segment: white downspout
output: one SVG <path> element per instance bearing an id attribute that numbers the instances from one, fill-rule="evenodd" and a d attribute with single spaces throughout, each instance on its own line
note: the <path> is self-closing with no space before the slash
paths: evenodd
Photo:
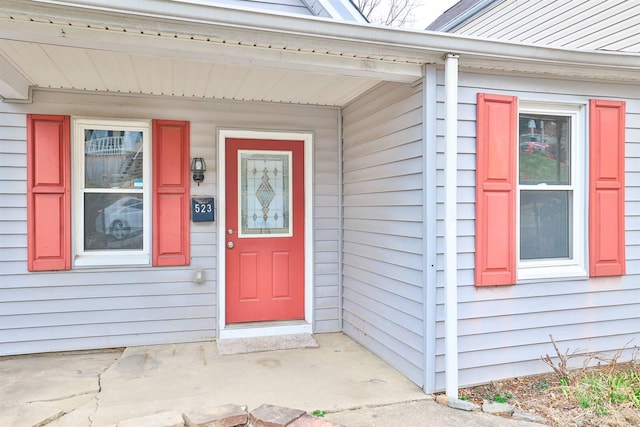
<path id="1" fill-rule="evenodd" d="M 457 308 L 457 187 L 457 127 L 458 117 L 457 113 L 458 99 L 458 64 L 459 56 L 454 54 L 447 54 L 445 58 L 445 220 L 444 250 L 445 276 L 445 371 L 446 395 L 450 398 L 458 399 L 458 336 L 457 323 L 458 319 Z"/>

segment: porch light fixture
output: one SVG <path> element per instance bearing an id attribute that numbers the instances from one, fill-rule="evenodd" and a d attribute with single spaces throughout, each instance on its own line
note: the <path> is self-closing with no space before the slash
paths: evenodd
<path id="1" fill-rule="evenodd" d="M 193 157 L 191 164 L 191 171 L 193 174 L 193 181 L 200 185 L 200 183 L 204 181 L 204 173 L 206 170 L 206 165 L 204 159 L 199 157 Z"/>

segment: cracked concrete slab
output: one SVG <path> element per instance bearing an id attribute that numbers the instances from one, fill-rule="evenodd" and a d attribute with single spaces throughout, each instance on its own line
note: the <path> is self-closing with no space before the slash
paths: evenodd
<path id="1" fill-rule="evenodd" d="M 99 376 L 120 357 L 122 350 L 112 350 L 110 351 L 66 353 L 55 353 L 44 355 L 8 357 L 0 357 L 0 376 L 3 380 L 0 384 L 0 418 L 5 425 L 20 426 L 46 425 L 87 402 L 92 401 L 99 391 Z"/>
<path id="2" fill-rule="evenodd" d="M 185 413 L 228 404 L 246 405 L 250 408 L 257 408 L 263 403 L 312 411 L 318 409 L 333 410 L 429 398 L 423 391 L 385 363 L 342 334 L 322 334 L 314 336 L 320 347 L 313 348 L 242 354 L 226 356 L 218 354 L 215 342 L 208 342 L 126 348 L 119 359 L 101 375 L 102 390 L 94 399 L 51 423 L 46 427 L 87 426 L 101 426 L 114 425 L 119 421 L 172 410 Z"/>
<path id="3" fill-rule="evenodd" d="M 114 427 L 121 421 L 171 411 L 187 413 L 209 409 L 228 404 L 245 405 L 252 410 L 264 404 L 300 409 L 309 412 L 316 410 L 327 410 L 327 419 L 351 427 L 365 426 L 370 427 L 395 425 L 517 427 L 534 425 L 492 415 L 460 411 L 437 404 L 418 387 L 388 365 L 342 333 L 315 335 L 320 347 L 223 356 L 219 354 L 213 342 L 130 347 L 123 352 L 107 352 L 0 358 L 0 424 L 15 427 L 29 426 L 46 427 Z"/>

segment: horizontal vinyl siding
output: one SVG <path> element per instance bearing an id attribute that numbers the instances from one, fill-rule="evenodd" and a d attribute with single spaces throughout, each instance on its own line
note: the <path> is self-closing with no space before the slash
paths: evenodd
<path id="1" fill-rule="evenodd" d="M 638 25 L 640 18 L 640 5 L 637 1 L 617 0 L 567 0 L 560 2 L 553 0 L 505 0 L 455 31 L 455 33 L 479 37 L 574 49 L 640 52 L 640 29 Z"/>
<path id="2" fill-rule="evenodd" d="M 386 84 L 378 87 L 345 108 L 343 112 L 343 226 L 344 253 L 343 258 L 343 327 L 346 333 L 385 360 L 417 384 L 422 385 L 424 378 L 424 325 L 422 275 L 422 105 L 422 88 L 396 84 Z"/>
<path id="3" fill-rule="evenodd" d="M 233 128 L 311 131 L 314 135 L 314 255 L 314 332 L 340 331 L 339 294 L 339 211 L 338 110 L 333 108 L 200 100 L 185 100 L 165 98 L 68 94 L 58 92 L 36 91 L 33 104 L 0 104 L 0 355 L 192 341 L 216 339 L 218 297 L 217 288 L 217 223 L 191 223 L 191 267 L 141 267 L 89 268 L 52 272 L 27 273 L 26 231 L 26 113 L 75 115 L 84 117 L 189 120 L 191 124 L 191 157 L 204 157 L 208 167 L 204 182 L 199 186 L 192 182 L 191 195 L 217 196 L 216 171 L 216 128 Z M 203 267 L 205 279 L 203 284 L 194 284 L 194 267 Z"/>
<path id="4" fill-rule="evenodd" d="M 466 386 L 506 378 L 548 372 L 549 368 L 539 357 L 555 353 L 548 335 L 553 335 L 561 351 L 599 352 L 611 354 L 626 346 L 633 347 L 640 338 L 640 227 L 640 175 L 632 171 L 640 158 L 640 90 L 633 86 L 612 85 L 521 77 L 494 76 L 463 72 L 460 76 L 458 138 L 458 283 L 458 324 L 459 370 L 460 386 Z M 623 99 L 627 101 L 626 163 L 626 231 L 627 275 L 623 277 L 607 277 L 582 280 L 545 281 L 496 287 L 474 287 L 475 181 L 475 105 L 477 92 L 511 95 L 528 100 L 586 104 L 590 98 L 609 99 Z M 444 389 L 444 333 L 443 242 L 444 224 L 443 209 L 444 191 L 442 177 L 444 161 L 443 131 L 443 75 L 439 72 L 438 145 L 438 241 L 437 306 L 436 389 Z M 581 365 L 583 360 L 575 360 L 576 365 Z"/>
<path id="5" fill-rule="evenodd" d="M 26 193 L 27 189 L 26 180 L 26 117 L 22 114 L 0 114 L 0 273 L 7 270 L 5 266 L 17 262 L 23 261 L 26 269 L 26 206 L 27 200 Z"/>
<path id="6" fill-rule="evenodd" d="M 314 332 L 335 332 L 341 330 L 340 313 L 339 243 L 340 205 L 339 170 L 340 172 L 338 125 L 339 113 L 337 109 L 328 109 L 316 120 L 311 119 L 306 127 L 311 129 L 312 123 L 315 129 L 314 140 L 314 247 L 314 325 Z"/>

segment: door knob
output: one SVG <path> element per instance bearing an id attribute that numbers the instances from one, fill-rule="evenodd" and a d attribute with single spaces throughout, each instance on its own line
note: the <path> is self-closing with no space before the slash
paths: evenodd
<path id="1" fill-rule="evenodd" d="M 230 228 L 227 230 L 227 232 L 230 236 L 231 235 L 233 234 L 234 230 Z"/>
<path id="2" fill-rule="evenodd" d="M 227 242 L 227 247 L 230 249 L 234 247 L 234 243 L 232 241 L 228 241 L 230 242 Z"/>

